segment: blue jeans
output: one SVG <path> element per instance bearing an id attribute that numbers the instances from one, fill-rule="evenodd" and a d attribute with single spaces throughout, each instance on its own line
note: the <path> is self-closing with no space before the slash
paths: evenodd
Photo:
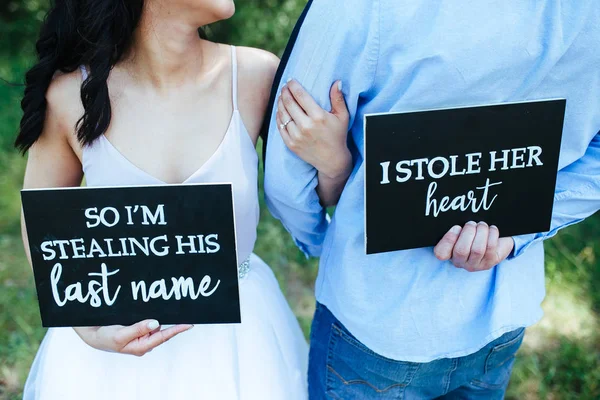
<path id="1" fill-rule="evenodd" d="M 510 377 L 514 361 L 514 357 L 522 342 L 525 329 L 523 328 L 505 334 L 474 354 L 458 358 L 437 360 L 427 363 L 404 362 L 388 359 L 373 352 L 355 338 L 335 317 L 325 306 L 318 304 L 312 326 L 309 368 L 309 399 L 314 400 L 330 399 L 339 400 L 385 399 L 483 399 L 488 400 L 503 399 Z"/>

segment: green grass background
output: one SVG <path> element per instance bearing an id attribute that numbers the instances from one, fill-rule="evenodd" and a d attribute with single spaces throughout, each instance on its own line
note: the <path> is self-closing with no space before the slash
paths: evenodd
<path id="1" fill-rule="evenodd" d="M 546 244 L 547 297 L 544 303 L 545 316 L 541 322 L 529 329 L 523 346 L 519 353 L 508 395 L 509 399 L 600 399 L 600 336 L 598 332 L 600 307 L 600 214 L 583 223 L 565 230 Z M 22 95 L 22 87 L 0 83 L 0 399 L 20 399 L 22 387 L 30 365 L 45 331 L 41 326 L 32 275 L 23 253 L 19 229 L 19 194 L 26 160 L 14 152 L 11 145 L 16 133 L 20 116 L 19 102 Z M 314 305 L 313 285 L 317 270 L 317 260 L 306 260 L 295 247 L 282 226 L 269 215 L 262 200 L 261 184 L 261 220 L 256 251 L 273 269 L 304 331 L 308 333 Z M 235 44 L 262 47 L 281 54 L 294 22 L 304 4 L 304 0 L 248 0 L 238 4 L 238 12 L 232 20 L 210 27 L 210 33 L 216 40 Z M 5 1 L 0 6 L 0 77 L 10 82 L 22 82 L 24 73 L 33 60 L 33 43 L 46 6 L 45 0 Z"/>

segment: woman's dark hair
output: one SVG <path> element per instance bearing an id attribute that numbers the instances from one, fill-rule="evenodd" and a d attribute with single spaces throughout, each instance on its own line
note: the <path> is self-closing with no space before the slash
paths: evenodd
<path id="1" fill-rule="evenodd" d="M 89 68 L 89 75 L 81 87 L 81 98 L 85 113 L 77 123 L 77 138 L 81 144 L 89 144 L 107 131 L 111 118 L 111 108 L 107 80 L 111 70 L 121 59 L 129 47 L 142 14 L 144 0 L 54 0 L 43 24 L 36 46 L 38 61 L 26 74 L 25 91 L 21 105 L 23 112 L 20 129 L 15 145 L 24 154 L 39 138 L 43 130 L 47 105 L 46 92 L 56 72 L 61 71 L 67 73 L 72 72 L 83 65 Z M 199 34 L 204 37 L 202 30 Z"/>

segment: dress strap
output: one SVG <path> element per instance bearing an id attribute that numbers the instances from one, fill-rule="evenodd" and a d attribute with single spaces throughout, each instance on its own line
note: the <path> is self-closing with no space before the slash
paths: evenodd
<path id="1" fill-rule="evenodd" d="M 87 80 L 89 74 L 86 67 L 84 65 L 80 65 L 79 69 L 80 69 L 83 81 Z"/>
<path id="2" fill-rule="evenodd" d="M 232 64 L 232 95 L 234 111 L 238 111 L 238 76 L 237 57 L 236 50 L 235 46 L 231 46 L 231 50 L 232 52 L 231 56 Z"/>

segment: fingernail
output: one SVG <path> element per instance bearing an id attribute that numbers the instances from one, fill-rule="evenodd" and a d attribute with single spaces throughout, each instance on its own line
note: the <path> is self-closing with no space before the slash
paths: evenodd
<path id="1" fill-rule="evenodd" d="M 498 229 L 497 226 L 493 225 L 491 225 L 490 228 L 494 229 Z"/>
<path id="2" fill-rule="evenodd" d="M 153 320 L 149 322 L 147 326 L 148 326 L 148 329 L 153 330 L 159 327 L 160 325 L 158 321 L 157 320 Z"/>
<path id="3" fill-rule="evenodd" d="M 190 325 L 187 330 L 192 330 L 190 329 L 194 328 L 195 325 Z"/>
<path id="4" fill-rule="evenodd" d="M 338 90 L 341 92 L 343 88 L 343 84 L 342 81 L 339 81 L 338 84 Z"/>
<path id="5" fill-rule="evenodd" d="M 475 226 L 478 224 L 473 221 L 468 221 L 466 225 L 470 225 Z"/>
<path id="6" fill-rule="evenodd" d="M 488 224 L 486 222 L 482 221 L 481 222 L 480 220 L 479 225 L 488 226 Z"/>
<path id="7" fill-rule="evenodd" d="M 292 81 L 292 78 L 287 78 L 289 79 L 285 82 L 288 83 Z"/>
<path id="8" fill-rule="evenodd" d="M 451 233 L 458 234 L 460 233 L 462 229 L 461 227 L 457 225 L 457 226 L 452 227 L 450 231 Z"/>

